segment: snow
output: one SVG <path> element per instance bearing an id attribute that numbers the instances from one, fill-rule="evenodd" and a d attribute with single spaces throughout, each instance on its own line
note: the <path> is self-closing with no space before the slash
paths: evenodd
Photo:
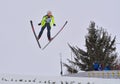
<path id="1" fill-rule="evenodd" d="M 110 78 L 112 79 L 100 78 L 95 78 L 81 77 L 69 77 L 63 76 L 64 77 L 59 76 L 61 77 L 57 76 L 52 77 L 48 76 L 50 77 L 38 76 L 23 75 L 15 75 L 5 74 L 1 74 L 0 77 L 0 84 L 120 84 L 120 79 L 114 79 Z"/>

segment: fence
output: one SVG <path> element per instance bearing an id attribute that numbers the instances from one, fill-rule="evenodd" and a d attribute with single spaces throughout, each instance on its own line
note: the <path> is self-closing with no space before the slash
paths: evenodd
<path id="1" fill-rule="evenodd" d="M 114 71 L 94 71 L 82 72 L 75 74 L 69 74 L 64 76 L 77 77 L 85 77 L 94 78 L 92 77 L 99 78 L 112 78 L 117 79 L 115 78 L 120 79 L 120 71 L 116 71 L 118 70 Z"/>

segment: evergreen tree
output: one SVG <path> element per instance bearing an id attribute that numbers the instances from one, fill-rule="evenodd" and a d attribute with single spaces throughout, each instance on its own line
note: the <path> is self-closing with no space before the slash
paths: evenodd
<path id="1" fill-rule="evenodd" d="M 70 73 L 76 73 L 81 70 L 86 71 L 90 71 L 94 70 L 93 65 L 96 61 L 97 62 L 102 65 L 103 69 L 106 65 L 109 65 L 112 69 L 116 64 L 116 60 L 117 56 L 115 43 L 116 39 L 116 38 L 115 36 L 112 40 L 111 35 L 107 34 L 109 33 L 107 32 L 102 28 L 99 28 L 95 26 L 95 22 L 91 22 L 89 27 L 88 29 L 88 33 L 85 37 L 85 41 L 86 43 L 85 48 L 86 46 L 86 51 L 83 50 L 77 47 L 76 47 L 69 45 L 70 48 L 74 54 L 74 60 L 67 59 L 69 60 L 67 61 L 71 64 L 65 64 L 64 62 L 64 66 L 67 67 L 67 71 Z"/>

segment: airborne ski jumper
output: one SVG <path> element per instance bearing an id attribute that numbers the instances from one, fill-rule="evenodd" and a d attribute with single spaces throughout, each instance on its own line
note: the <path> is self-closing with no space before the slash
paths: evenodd
<path id="1" fill-rule="evenodd" d="M 47 29 L 47 36 L 49 41 L 50 41 L 54 38 L 51 38 L 51 28 L 52 26 L 56 26 L 54 18 L 54 16 L 53 16 L 51 11 L 49 11 L 48 10 L 47 15 L 43 16 L 42 20 L 38 25 L 40 26 L 41 24 L 42 27 L 38 36 L 38 41 L 40 39 L 45 29 L 46 27 Z"/>
<path id="2" fill-rule="evenodd" d="M 40 39 L 46 27 L 47 29 L 47 35 L 49 42 L 41 49 L 44 50 L 53 40 L 54 39 L 60 34 L 60 33 L 64 28 L 68 22 L 66 21 L 64 24 L 56 34 L 51 38 L 51 30 L 52 26 L 56 26 L 54 18 L 54 16 L 53 16 L 51 11 L 49 11 L 48 10 L 47 15 L 43 16 L 42 20 L 41 21 L 38 25 L 40 26 L 41 25 L 42 26 L 40 32 L 38 36 L 36 34 L 32 20 L 30 22 L 32 30 L 36 39 L 37 43 L 40 49 L 41 47 L 41 46 L 39 42 Z"/>

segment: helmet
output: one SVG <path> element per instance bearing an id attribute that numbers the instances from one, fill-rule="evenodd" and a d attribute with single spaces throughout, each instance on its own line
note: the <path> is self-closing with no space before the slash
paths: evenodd
<path id="1" fill-rule="evenodd" d="M 53 12 L 49 11 L 48 10 L 47 15 L 52 15 L 52 13 Z"/>

